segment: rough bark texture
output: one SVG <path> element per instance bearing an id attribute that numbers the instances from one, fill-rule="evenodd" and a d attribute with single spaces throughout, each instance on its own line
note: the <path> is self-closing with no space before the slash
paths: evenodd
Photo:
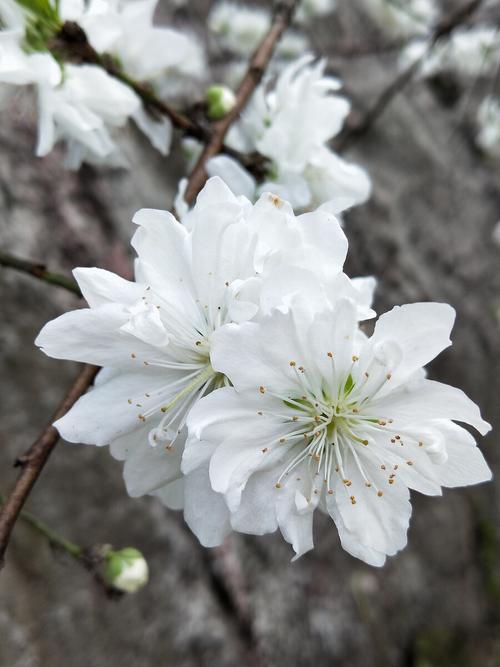
<path id="1" fill-rule="evenodd" d="M 141 548 L 151 565 L 151 582 L 141 593 L 116 601 L 106 600 L 82 568 L 59 553 L 51 553 L 44 540 L 21 522 L 16 526 L 0 581 L 0 667 L 176 666 L 211 665 L 317 665 L 447 667 L 499 665 L 500 579 L 498 481 L 475 489 L 446 491 L 441 499 L 413 495 L 414 511 L 407 549 L 381 570 L 371 569 L 342 552 L 331 520 L 317 515 L 314 551 L 290 565 L 290 549 L 278 534 L 264 537 L 232 536 L 220 550 L 204 551 L 186 529 L 180 515 L 167 511 L 153 499 L 130 500 L 124 491 L 119 464 L 104 449 L 60 443 L 30 498 L 29 508 L 70 539 L 83 544 L 102 542 Z M 477 102 L 491 81 L 461 83 L 461 94 L 455 105 L 445 105 L 427 83 L 416 82 L 394 101 L 378 124 L 349 153 L 373 175 L 374 193 L 371 202 L 348 215 L 345 228 L 351 244 L 348 271 L 352 274 L 374 273 L 379 279 L 379 310 L 407 301 L 434 300 L 450 302 L 458 311 L 453 345 L 430 370 L 432 376 L 461 387 L 481 405 L 486 418 L 499 427 L 500 330 L 495 313 L 500 303 L 499 249 L 491 242 L 491 231 L 500 217 L 499 168 L 488 164 L 473 148 L 470 122 Z M 2 99 L 0 135 L 0 230 L 2 247 L 68 273 L 74 265 L 97 265 L 126 273 L 131 214 L 141 207 L 170 207 L 175 187 L 175 159 L 167 164 L 132 134 L 124 140 L 133 168 L 127 172 L 84 170 L 75 175 L 63 170 L 58 153 L 42 160 L 33 159 L 35 111 L 19 94 Z M 33 339 L 46 320 L 77 304 L 77 298 L 8 269 L 0 272 L 1 325 L 0 330 L 0 489 L 5 491 L 16 476 L 11 464 L 37 435 L 77 372 L 76 365 L 48 359 L 33 347 Z M 393 77 L 393 56 L 340 57 L 343 46 L 381 41 L 347 2 L 338 16 L 314 25 L 315 48 L 328 55 L 361 109 Z M 500 463 L 495 431 L 480 444 L 494 472 Z"/>

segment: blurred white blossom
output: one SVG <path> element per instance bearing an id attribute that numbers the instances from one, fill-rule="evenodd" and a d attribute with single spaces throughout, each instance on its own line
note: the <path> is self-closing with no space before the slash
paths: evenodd
<path id="1" fill-rule="evenodd" d="M 314 209 L 321 205 L 330 207 L 335 213 L 366 200 L 370 194 L 371 186 L 369 178 L 363 169 L 342 159 L 328 147 L 327 142 L 339 132 L 350 109 L 348 101 L 335 93 L 340 87 L 339 80 L 324 75 L 325 61 L 314 63 L 312 56 L 305 56 L 288 66 L 279 76 L 274 86 L 269 88 L 269 81 L 264 81 L 256 91 L 238 123 L 232 126 L 227 138 L 228 145 L 243 152 L 257 151 L 270 160 L 270 167 L 263 184 L 257 185 L 253 179 L 236 161 L 224 156 L 213 158 L 206 167 L 211 175 L 220 175 L 236 193 L 246 184 L 243 194 L 254 199 L 261 191 L 272 190 L 299 209 Z"/>
<path id="2" fill-rule="evenodd" d="M 302 24 L 307 23 L 313 19 L 333 12 L 337 6 L 337 0 L 301 0 L 295 14 L 294 18 L 297 23 Z"/>
<path id="3" fill-rule="evenodd" d="M 434 0 L 362 0 L 364 6 L 371 17 L 377 24 L 379 28 L 394 38 L 405 38 L 428 34 L 437 16 L 437 7 Z"/>
<path id="4" fill-rule="evenodd" d="M 109 53 L 116 57 L 126 73 L 140 80 L 152 81 L 163 75 L 176 72 L 201 76 L 205 66 L 198 46 L 192 38 L 177 30 L 167 27 L 153 25 L 153 18 L 158 0 L 131 0 L 127 1 L 107 0 L 91 0 L 87 5 L 81 0 L 81 10 L 79 14 L 74 11 L 72 17 L 85 31 L 91 45 L 100 53 Z"/>
<path id="5" fill-rule="evenodd" d="M 113 140 L 114 128 L 124 126 L 130 117 L 163 155 L 169 152 L 173 126 L 167 117 L 153 118 L 144 108 L 136 93 L 97 65 L 60 63 L 47 49 L 50 30 L 55 34 L 65 20 L 76 21 L 84 29 L 91 44 L 97 52 L 111 54 L 128 75 L 143 81 L 152 81 L 161 89 L 168 79 L 170 94 L 181 78 L 192 76 L 201 77 L 205 68 L 203 52 L 194 39 L 173 29 L 154 26 L 152 22 L 157 0 L 134 0 L 129 2 L 114 0 L 61 0 L 56 4 L 47 4 L 48 17 L 43 14 L 38 24 L 36 15 L 11 0 L 4 0 L 0 8 L 4 29 L 0 31 L 0 82 L 21 85 L 35 84 L 37 90 L 39 114 L 39 134 L 37 155 L 46 155 L 59 140 L 64 141 L 68 148 L 66 163 L 70 168 L 78 168 L 83 161 L 118 166 L 127 164 Z"/>
<path id="6" fill-rule="evenodd" d="M 237 56 L 248 58 L 257 47 L 271 25 L 271 13 L 268 9 L 226 0 L 223 0 L 213 5 L 208 18 L 208 26 L 214 37 L 217 46 Z M 287 30 L 277 45 L 275 59 L 278 61 L 296 58 L 309 48 L 309 41 L 305 35 L 293 30 Z"/>
<path id="7" fill-rule="evenodd" d="M 475 77 L 488 74 L 495 70 L 500 64 L 500 31 L 493 26 L 477 26 L 470 28 L 458 28 L 448 37 L 442 38 L 429 51 L 429 43 L 425 40 L 415 40 L 409 43 L 402 52 L 400 60 L 402 65 L 405 66 L 424 56 L 420 69 L 421 76 L 431 76 L 442 71 L 453 71 L 460 75 L 468 77 Z"/>
<path id="8" fill-rule="evenodd" d="M 217 39 L 218 46 L 233 53 L 246 57 L 255 50 L 263 36 L 269 28 L 271 17 L 270 12 L 265 9 L 223 0 L 213 5 L 208 18 L 208 27 Z"/>
<path id="9" fill-rule="evenodd" d="M 140 109 L 140 101 L 130 88 L 110 76 L 101 68 L 91 65 L 66 65 L 63 70 L 58 62 L 48 53 L 25 53 L 22 47 L 23 35 L 21 31 L 0 31 L 0 82 L 20 85 L 33 84 L 36 88 L 38 100 L 38 139 L 36 151 L 37 156 L 47 155 L 58 141 L 64 141 L 67 145 L 67 165 L 72 168 L 78 168 L 83 159 L 93 162 L 121 163 L 121 159 L 111 135 L 111 128 L 122 126 L 130 116 Z"/>

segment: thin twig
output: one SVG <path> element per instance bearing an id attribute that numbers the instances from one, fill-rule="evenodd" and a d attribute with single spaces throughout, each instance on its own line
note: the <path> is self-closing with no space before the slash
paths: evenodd
<path id="1" fill-rule="evenodd" d="M 61 550 L 73 558 L 73 560 L 90 572 L 98 585 L 104 591 L 107 596 L 112 598 L 121 597 L 123 593 L 106 580 L 102 572 L 102 565 L 110 548 L 110 545 L 95 545 L 89 548 L 85 548 L 67 539 L 55 531 L 43 521 L 31 513 L 25 510 L 21 510 L 19 514 L 19 518 L 26 522 L 31 528 L 45 538 L 52 548 Z M 0 508 L 5 502 L 4 497 L 0 494 Z"/>
<path id="2" fill-rule="evenodd" d="M 3 564 L 5 553 L 13 527 L 26 500 L 59 438 L 59 434 L 51 423 L 66 414 L 78 399 L 89 387 L 92 383 L 98 370 L 95 366 L 85 365 L 78 377 L 58 408 L 53 418 L 38 438 L 22 457 L 17 460 L 15 464 L 22 468 L 16 483 L 6 499 L 0 510 L 0 568 Z"/>
<path id="3" fill-rule="evenodd" d="M 471 0 L 439 21 L 429 38 L 427 47 L 422 55 L 401 71 L 389 85 L 383 89 L 373 104 L 358 120 L 346 125 L 345 129 L 339 136 L 334 143 L 336 150 L 342 151 L 355 143 L 359 138 L 367 133 L 377 121 L 391 102 L 407 85 L 411 81 L 423 62 L 430 54 L 440 39 L 450 36 L 453 31 L 467 21 L 479 8 L 484 0 Z"/>
<path id="4" fill-rule="evenodd" d="M 80 559 L 84 552 L 84 548 L 66 539 L 65 537 L 54 531 L 43 521 L 31 513 L 25 510 L 20 512 L 20 518 L 28 524 L 37 532 L 41 535 L 46 538 L 50 546 L 61 550 L 65 552 L 76 559 Z M 4 504 L 2 499 L 0 496 L 0 504 Z"/>
<path id="5" fill-rule="evenodd" d="M 82 371 L 59 407 L 50 423 L 28 451 L 15 464 L 23 467 L 17 481 L 0 510 L 0 569 L 4 562 L 4 557 L 12 530 L 27 498 L 59 438 L 57 430 L 52 426 L 52 422 L 63 416 L 88 389 L 92 383 L 99 369 L 95 366 L 85 365 Z M 220 121 L 214 124 L 210 139 L 194 168 L 188 181 L 189 196 L 186 192 L 186 200 L 191 204 L 203 186 L 207 177 L 205 170 L 205 162 L 220 151 L 226 134 L 230 126 L 237 118 L 259 83 L 272 56 L 276 44 L 290 22 L 298 0 L 288 0 L 277 4 L 271 28 L 256 51 L 250 62 L 248 70 L 237 92 L 236 106 Z"/>
<path id="6" fill-rule="evenodd" d="M 234 107 L 220 120 L 213 124 L 211 139 L 206 145 L 195 166 L 188 181 L 185 193 L 185 199 L 188 204 L 192 203 L 203 186 L 207 178 L 205 167 L 206 162 L 220 152 L 226 135 L 231 125 L 237 118 L 249 100 L 263 76 L 279 40 L 291 21 L 295 8 L 298 3 L 297 0 L 290 0 L 286 2 L 280 2 L 276 6 L 271 27 L 252 57 L 245 75 L 236 93 L 236 101 Z"/>
<path id="7" fill-rule="evenodd" d="M 62 288 L 73 293 L 78 296 L 82 296 L 81 292 L 76 282 L 72 279 L 66 276 L 49 271 L 43 263 L 39 263 L 17 257 L 0 251 L 0 266 L 12 268 L 35 277 L 42 281 Z"/>

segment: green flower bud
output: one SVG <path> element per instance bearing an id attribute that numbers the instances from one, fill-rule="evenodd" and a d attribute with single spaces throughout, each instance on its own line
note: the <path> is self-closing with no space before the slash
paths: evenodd
<path id="1" fill-rule="evenodd" d="M 235 96 L 232 90 L 226 86 L 220 85 L 212 85 L 205 91 L 205 98 L 207 105 L 207 116 L 215 121 L 221 118 L 233 108 L 236 100 Z"/>
<path id="2" fill-rule="evenodd" d="M 136 548 L 128 547 L 117 551 L 110 551 L 106 554 L 105 577 L 109 584 L 124 592 L 131 593 L 136 591 L 147 583 L 149 576 L 149 571 L 147 563 L 142 554 Z"/>

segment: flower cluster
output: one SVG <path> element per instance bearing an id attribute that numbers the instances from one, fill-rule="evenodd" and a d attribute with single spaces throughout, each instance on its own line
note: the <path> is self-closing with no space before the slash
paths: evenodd
<path id="1" fill-rule="evenodd" d="M 329 147 L 328 142 L 339 133 L 350 110 L 350 104 L 345 98 L 336 94 L 341 85 L 338 79 L 325 75 L 326 63 L 322 60 L 315 62 L 313 57 L 307 55 L 288 65 L 278 77 L 273 87 L 268 79 L 259 86 L 239 121 L 229 131 L 227 142 L 231 147 L 247 153 L 257 152 L 269 160 L 267 178 L 260 184 L 234 160 L 226 156 L 219 156 L 209 161 L 207 167 L 208 174 L 221 176 L 229 186 L 253 200 L 263 192 L 271 190 L 290 202 L 294 208 L 305 210 L 315 209 L 321 205 L 329 207 L 334 213 L 365 201 L 369 196 L 371 188 L 370 179 L 362 168 L 343 159 Z"/>
<path id="2" fill-rule="evenodd" d="M 118 149 L 113 136 L 115 128 L 124 126 L 130 117 L 150 140 L 154 147 L 164 154 L 169 151 L 172 129 L 169 118 L 154 118 L 146 112 L 139 98 L 131 87 L 108 73 L 98 64 L 64 62 L 61 44 L 61 32 L 66 22 L 76 22 L 84 31 L 90 47 L 98 54 L 112 61 L 116 70 L 131 78 L 159 87 L 179 76 L 201 76 L 204 68 L 203 55 L 196 43 L 189 37 L 173 29 L 153 26 L 153 14 L 158 0 L 137 0 L 133 2 L 121 2 L 113 0 L 62 0 L 53 4 L 47 0 L 40 0 L 18 4 L 13 0 L 3 0 L 0 9 L 0 17 L 4 27 L 0 32 L 0 82 L 18 85 L 34 85 L 37 91 L 39 114 L 38 156 L 47 155 L 59 140 L 67 144 L 67 166 L 77 169 L 83 161 L 114 165 L 125 164 L 125 159 Z"/>
<path id="3" fill-rule="evenodd" d="M 114 457 L 125 461 L 124 476 L 129 495 L 153 494 L 171 508 L 184 509 L 185 520 L 204 545 L 217 546 L 231 530 L 260 535 L 279 530 L 299 556 L 313 547 L 312 527 L 315 510 L 331 515 L 344 549 L 377 567 L 405 545 L 410 512 L 409 488 L 431 495 L 441 494 L 441 487 L 473 484 L 490 479 L 490 472 L 471 434 L 455 421 L 471 425 L 484 435 L 489 429 L 476 406 L 461 390 L 427 379 L 423 367 L 448 345 L 455 312 L 448 304 L 420 303 L 398 307 L 380 317 L 369 337 L 362 322 L 375 316 L 371 307 L 374 279 L 350 279 L 342 272 L 348 244 L 337 218 L 326 208 L 296 216 L 291 206 L 276 194 L 263 193 L 255 204 L 233 193 L 217 176 L 209 180 L 180 225 L 170 213 L 142 209 L 133 220 L 139 226 L 131 242 L 137 253 L 135 283 L 98 269 L 76 269 L 75 276 L 90 307 L 62 315 L 46 325 L 35 342 L 50 356 L 102 365 L 95 387 L 54 425 L 67 441 L 109 446 Z"/>

